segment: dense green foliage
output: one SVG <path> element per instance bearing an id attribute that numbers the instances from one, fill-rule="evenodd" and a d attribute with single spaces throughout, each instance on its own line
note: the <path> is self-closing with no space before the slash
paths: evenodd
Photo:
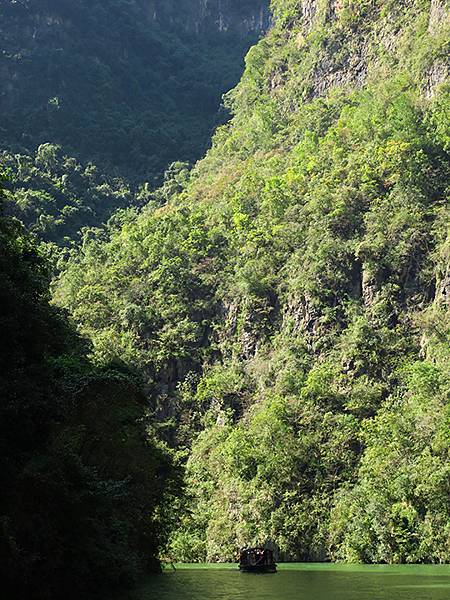
<path id="1" fill-rule="evenodd" d="M 9 598 L 78 598 L 132 584 L 145 572 L 158 569 L 158 552 L 165 539 L 172 518 L 166 510 L 172 496 L 178 492 L 178 476 L 170 453 L 155 437 L 147 414 L 145 398 L 130 373 L 119 365 L 95 369 L 87 358 L 87 344 L 77 335 L 60 309 L 50 305 L 48 268 L 34 241 L 18 221 L 0 216 L 0 300 L 1 304 L 0 383 L 0 569 L 3 593 Z"/>
<path id="2" fill-rule="evenodd" d="M 445 79 L 449 32 L 442 2 L 416 0 L 407 2 L 274 0 L 275 27 L 249 54 L 242 82 L 227 98 L 234 120 L 217 131 L 212 149 L 162 207 L 152 201 L 139 216 L 131 215 L 110 227 L 108 235 L 90 236 L 71 258 L 55 289 L 56 302 L 69 309 L 81 330 L 93 340 L 93 359 L 100 365 L 119 358 L 143 373 L 163 433 L 171 443 L 191 449 L 186 470 L 188 496 L 182 526 L 173 534 L 170 555 L 181 560 L 231 560 L 238 546 L 272 540 L 285 558 L 379 562 L 444 562 L 450 560 L 449 316 L 448 213 L 449 94 Z"/>
<path id="3" fill-rule="evenodd" d="M 129 185 L 121 179 L 109 177 L 100 173 L 97 167 L 91 164 L 83 168 L 75 159 L 63 155 L 60 147 L 50 144 L 42 144 L 33 156 L 19 154 L 15 155 L 4 152 L 0 153 L 0 162 L 5 172 L 9 177 L 5 184 L 9 192 L 6 197 L 5 208 L 6 214 L 20 219 L 28 229 L 42 240 L 55 246 L 68 245 L 79 238 L 84 228 L 94 227 L 107 222 L 115 210 L 128 208 L 132 205 L 138 206 L 139 195 L 132 192 Z"/>
<path id="4" fill-rule="evenodd" d="M 6 0 L 0 4 L 0 67 L 2 123 L 1 128 L 2 146 L 15 153 L 30 154 L 41 144 L 50 142 L 61 145 L 66 153 L 85 163 L 91 160 L 102 169 L 153 183 L 160 178 L 167 166 L 175 160 L 193 161 L 202 156 L 208 145 L 214 127 L 227 116 L 218 112 L 222 94 L 237 83 L 241 73 L 243 56 L 250 45 L 256 41 L 267 20 L 253 22 L 267 4 L 266 0 L 215 0 L 207 3 L 203 0 L 26 0 L 22 1 Z"/>

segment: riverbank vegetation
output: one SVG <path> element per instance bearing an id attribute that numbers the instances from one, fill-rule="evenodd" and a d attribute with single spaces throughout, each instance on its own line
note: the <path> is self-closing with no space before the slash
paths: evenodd
<path id="1" fill-rule="evenodd" d="M 0 296 L 2 307 L 0 357 L 0 437 L 1 443 L 0 557 L 3 589 L 8 598 L 76 598 L 128 586 L 150 570 L 158 569 L 158 555 L 173 518 L 168 510 L 173 495 L 179 492 L 179 475 L 171 452 L 157 439 L 138 380 L 123 364 L 108 364 L 96 369 L 88 358 L 89 344 L 78 335 L 62 311 L 50 304 L 48 266 L 37 245 L 19 222 L 1 215 L 0 220 Z"/>

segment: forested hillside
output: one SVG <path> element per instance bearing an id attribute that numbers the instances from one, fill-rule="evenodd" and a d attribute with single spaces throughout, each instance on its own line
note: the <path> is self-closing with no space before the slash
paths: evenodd
<path id="1" fill-rule="evenodd" d="M 146 383 L 147 395 L 159 423 L 159 434 L 177 449 L 187 449 L 185 515 L 166 552 L 179 560 L 233 560 L 237 547 L 271 540 L 286 559 L 378 562 L 448 562 L 450 558 L 449 315 L 450 287 L 448 223 L 449 130 L 448 47 L 449 36 L 448 3 L 440 0 L 273 0 L 274 23 L 269 33 L 249 52 L 242 81 L 226 98 L 234 119 L 217 131 L 212 148 L 187 178 L 164 188 L 165 205 L 150 201 L 139 216 L 128 212 L 104 234 L 88 237 L 78 253 L 72 255 L 54 288 L 54 302 L 69 310 L 80 331 L 93 341 L 92 360 L 99 366 L 119 360 L 140 372 Z"/>

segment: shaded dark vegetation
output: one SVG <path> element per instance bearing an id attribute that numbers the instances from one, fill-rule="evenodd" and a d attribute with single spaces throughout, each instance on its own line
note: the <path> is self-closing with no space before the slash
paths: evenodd
<path id="1" fill-rule="evenodd" d="M 0 557 L 2 580 L 9 597 L 32 598 L 84 597 L 116 588 L 131 587 L 144 573 L 159 569 L 159 553 L 173 527 L 181 484 L 177 460 L 162 440 L 168 437 L 155 429 L 155 411 L 148 400 L 152 384 L 143 380 L 122 356 L 106 362 L 93 358 L 91 343 L 81 337 L 66 313 L 51 303 L 50 281 L 60 259 L 67 258 L 81 240 L 105 236 L 96 228 L 110 220 L 114 228 L 130 221 L 143 206 L 161 206 L 187 183 L 187 166 L 205 153 L 214 127 L 230 118 L 228 111 L 220 107 L 222 94 L 238 82 L 245 52 L 260 34 L 260 27 L 245 21 L 265 3 L 253 2 L 212 3 L 204 8 L 201 2 L 65 2 L 28 0 L 23 2 L 0 2 L 1 166 L 5 175 L 1 200 L 1 373 L 0 442 L 1 446 Z M 226 10 L 227 25 L 219 32 L 218 8 Z"/>
<path id="2" fill-rule="evenodd" d="M 175 160 L 194 162 L 204 154 L 215 127 L 228 117 L 220 112 L 221 96 L 238 82 L 246 50 L 257 40 L 260 31 L 246 29 L 242 22 L 266 3 L 253 1 L 243 4 L 230 2 L 222 7 L 230 21 L 227 31 L 218 31 L 219 3 L 202 9 L 201 2 L 183 0 L 171 6 L 166 2 L 88 1 L 66 2 L 29 0 L 25 2 L 2 1 L 0 30 L 2 42 L 0 61 L 2 128 L 2 145 L 15 153 L 30 154 L 41 144 L 49 142 L 62 145 L 66 153 L 85 163 L 92 161 L 103 170 L 137 181 L 159 182 L 166 167 Z"/>
<path id="3" fill-rule="evenodd" d="M 88 358 L 89 344 L 76 333 L 64 312 L 50 304 L 48 266 L 37 245 L 19 221 L 0 216 L 0 302 L 2 306 L 0 356 L 0 488 L 0 569 L 3 592 L 9 598 L 78 598 L 133 584 L 145 573 L 159 569 L 157 554 L 166 537 L 171 518 L 167 509 L 172 495 L 178 493 L 179 477 L 171 453 L 155 437 L 138 380 L 122 365 L 95 368 Z"/>
<path id="4" fill-rule="evenodd" d="M 4 204 L 5 215 L 16 217 L 26 225 L 27 229 L 47 243 L 50 254 L 59 255 L 61 247 L 66 247 L 80 241 L 84 230 L 106 223 L 115 211 L 122 209 L 138 208 L 140 204 L 138 194 L 134 193 L 129 183 L 123 179 L 102 173 L 93 163 L 83 166 L 73 158 L 64 156 L 61 147 L 53 144 L 41 144 L 34 155 L 11 154 L 5 151 L 0 153 L 0 161 L 4 171 L 8 176 L 5 186 L 8 192 Z M 141 192 L 146 200 L 150 193 L 145 187 Z"/>

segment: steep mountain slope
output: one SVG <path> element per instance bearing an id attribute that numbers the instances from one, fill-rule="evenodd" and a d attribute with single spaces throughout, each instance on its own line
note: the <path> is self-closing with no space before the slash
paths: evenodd
<path id="1" fill-rule="evenodd" d="M 194 161 L 205 152 L 214 126 L 225 117 L 218 114 L 222 94 L 237 83 L 242 69 L 242 60 L 248 47 L 257 40 L 268 24 L 267 0 L 179 0 L 175 2 L 164 0 L 23 0 L 19 2 L 4 0 L 0 4 L 0 108 L 2 115 L 2 148 L 28 154 L 44 143 L 61 144 L 66 153 L 84 162 L 93 161 L 110 171 L 114 167 L 120 174 L 150 181 L 159 180 L 166 167 L 175 160 Z"/>
<path id="2" fill-rule="evenodd" d="M 69 309 L 81 330 L 92 338 L 98 363 L 118 358 L 140 370 L 148 385 L 150 401 L 171 444 L 191 449 L 186 471 L 188 494 L 186 518 L 172 539 L 171 555 L 184 560 L 232 560 L 236 547 L 271 540 L 285 557 L 306 560 L 338 559 L 371 562 L 441 562 L 450 561 L 449 337 L 448 151 L 450 147 L 447 63 L 449 35 L 448 4 L 437 0 L 273 0 L 274 28 L 250 51 L 242 81 L 227 98 L 234 120 L 217 131 L 212 148 L 163 208 L 152 202 L 142 213 L 110 228 L 108 239 L 87 239 L 79 254 L 72 256 L 55 289 L 55 301 Z"/>

